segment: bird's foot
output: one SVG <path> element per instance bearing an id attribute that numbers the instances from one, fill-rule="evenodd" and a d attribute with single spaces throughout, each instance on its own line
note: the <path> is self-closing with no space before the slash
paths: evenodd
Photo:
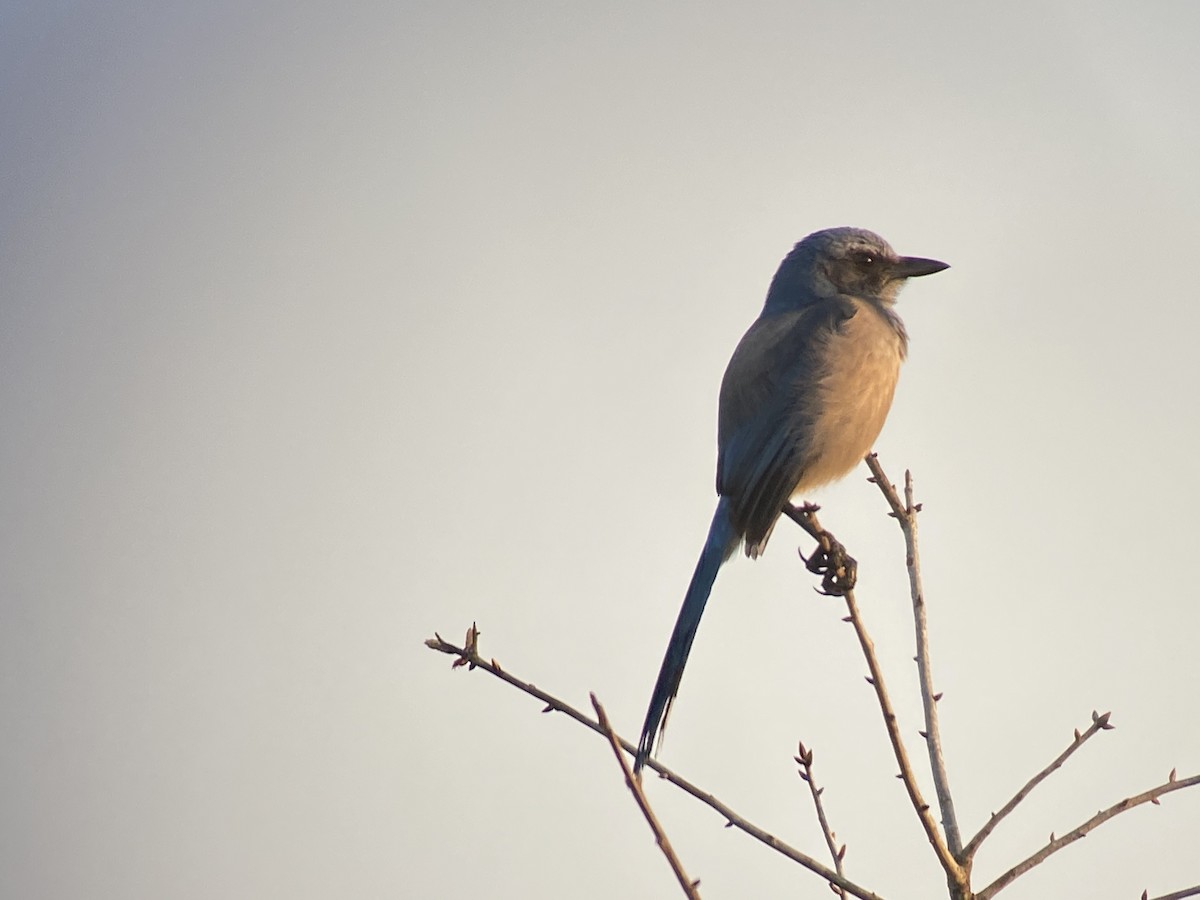
<path id="1" fill-rule="evenodd" d="M 829 596 L 843 596 L 855 587 L 857 576 L 857 562 L 846 550 L 844 546 L 827 532 L 823 532 L 815 551 L 807 558 L 800 554 L 809 571 L 822 576 L 821 592 Z"/>
<path id="2" fill-rule="evenodd" d="M 798 507 L 789 503 L 783 507 L 783 513 L 793 520 L 817 541 L 817 547 L 809 558 L 799 554 L 809 571 L 822 576 L 821 592 L 829 596 L 843 596 L 854 588 L 857 575 L 857 561 L 847 553 L 844 546 L 820 525 L 816 517 L 819 506 L 808 503 Z"/>

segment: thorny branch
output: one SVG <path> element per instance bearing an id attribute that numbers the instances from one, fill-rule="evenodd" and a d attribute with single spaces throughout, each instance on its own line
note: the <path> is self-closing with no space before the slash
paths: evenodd
<path id="1" fill-rule="evenodd" d="M 843 588 L 841 594 L 848 611 L 847 621 L 851 623 L 856 633 L 870 672 L 868 680 L 874 688 L 894 754 L 899 766 L 901 779 L 928 839 L 951 884 L 956 886 L 960 895 L 967 896 L 968 874 L 951 853 L 930 812 L 929 804 L 924 801 L 899 730 L 898 720 L 888 694 L 873 642 L 866 630 L 852 588 Z M 819 508 L 809 504 L 798 508 L 789 504 L 783 511 L 818 541 L 818 550 L 812 558 L 822 554 L 835 560 L 845 555 L 844 550 L 834 537 L 821 526 L 815 514 Z"/>
<path id="2" fill-rule="evenodd" d="M 809 570 L 822 577 L 822 593 L 843 598 L 870 671 L 869 682 L 873 685 L 905 787 L 911 802 L 945 872 L 952 897 L 958 900 L 991 900 L 1000 890 L 1059 850 L 1081 838 L 1108 819 L 1147 802 L 1158 805 L 1160 796 L 1200 783 L 1200 774 L 1179 780 L 1172 769 L 1167 782 L 1102 810 L 1061 838 L 1051 834 L 1047 844 L 973 895 L 969 884 L 972 861 L 980 846 L 1004 818 L 1036 787 L 1096 733 L 1111 728 L 1108 714 L 1092 713 L 1092 724 L 1083 734 L 1076 730 L 1073 741 L 1059 756 L 1027 782 L 998 812 L 992 814 L 976 835 L 962 848 L 942 754 L 936 704 L 941 696 L 933 692 L 924 599 L 917 552 L 916 517 L 921 505 L 914 503 L 911 473 L 907 472 L 903 502 L 872 453 L 865 459 L 904 534 L 916 629 L 917 655 L 926 725 L 924 732 L 946 834 L 945 841 L 920 793 L 902 740 L 871 639 L 866 632 L 853 594 L 858 565 L 841 544 L 817 522 L 818 506 L 785 506 L 783 511 L 817 541 L 817 548 L 805 561 Z M 472 625 L 461 648 L 437 636 L 424 642 L 432 649 L 456 656 L 453 667 L 480 668 L 546 703 L 543 712 L 560 711 L 607 738 L 618 756 L 630 787 L 689 897 L 695 896 L 696 884 L 687 879 L 620 751 L 634 756 L 637 748 L 614 733 L 593 695 L 600 721 L 594 720 L 563 701 L 504 671 L 495 660 L 484 660 L 478 654 L 478 629 Z M 882 900 L 879 896 L 844 877 L 841 865 L 846 846 L 838 847 L 824 815 L 820 794 L 811 777 L 812 754 L 801 744 L 797 760 L 813 795 L 819 820 L 836 867 L 835 872 L 733 812 L 728 806 L 651 758 L 645 763 L 665 779 L 718 812 L 726 821 L 726 827 L 735 827 L 825 879 L 844 898 L 847 894 L 865 900 Z M 1177 900 L 1200 895 L 1199 886 L 1152 898 L 1156 900 Z"/>
<path id="3" fill-rule="evenodd" d="M 1098 812 L 1079 826 L 1061 837 L 1050 835 L 1050 839 L 1044 847 L 1003 874 L 975 895 L 976 900 L 988 900 L 1014 880 L 1040 863 L 1055 852 L 1084 837 L 1099 825 L 1121 813 L 1148 802 L 1158 805 L 1160 796 L 1200 783 L 1200 774 L 1179 780 L 1174 769 L 1170 773 L 1166 782 L 1142 793 L 1122 800 L 1107 809 Z"/>
<path id="4" fill-rule="evenodd" d="M 1107 712 L 1102 714 L 1092 711 L 1092 725 L 1084 732 L 1075 731 L 1073 741 L 1059 756 L 1027 782 L 999 811 L 992 814 L 984 825 L 963 850 L 963 857 L 968 863 L 974 856 L 983 842 L 995 828 L 1034 788 L 1059 767 L 1077 750 L 1093 736 L 1103 730 L 1110 730 L 1115 727 L 1109 721 L 1111 714 Z"/>
<path id="5" fill-rule="evenodd" d="M 740 830 L 861 900 L 883 900 L 879 895 L 843 877 L 814 858 L 794 848 L 738 814 L 725 804 L 651 757 L 645 765 L 669 782 L 716 811 L 725 820 L 726 825 Z M 554 696 L 508 673 L 494 659 L 485 660 L 478 653 L 479 630 L 474 624 L 467 630 L 464 646 L 460 647 L 446 641 L 438 634 L 424 642 L 426 646 L 436 651 L 456 656 L 452 668 L 466 666 L 470 669 L 480 668 L 545 703 L 544 712 L 562 712 L 597 733 L 608 737 L 599 722 Z M 619 745 L 631 756 L 636 755 L 636 746 L 619 737 Z"/>
<path id="6" fill-rule="evenodd" d="M 908 570 L 916 636 L 917 661 L 926 729 L 922 733 L 926 743 L 937 797 L 949 848 L 954 857 L 969 868 L 969 858 L 962 855 L 962 843 L 944 759 L 936 704 L 941 695 L 934 692 L 924 592 L 922 583 L 917 535 L 917 516 L 922 506 L 914 502 L 913 480 L 910 470 L 905 470 L 905 493 L 903 503 L 879 462 L 876 453 L 866 455 L 865 461 L 872 473 L 871 481 L 877 485 L 887 501 L 901 529 L 906 545 L 906 566 Z"/>

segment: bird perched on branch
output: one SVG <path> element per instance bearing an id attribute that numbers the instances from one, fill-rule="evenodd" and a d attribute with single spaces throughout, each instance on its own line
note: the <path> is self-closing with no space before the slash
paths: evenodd
<path id="1" fill-rule="evenodd" d="M 760 556 L 784 507 L 791 498 L 846 475 L 865 456 L 880 433 L 891 404 L 900 366 L 907 351 L 907 333 L 893 306 L 906 279 L 936 273 L 949 267 L 939 260 L 898 256 L 880 236 L 858 228 L 836 228 L 815 232 L 796 244 L 773 277 L 762 312 L 739 342 L 726 369 L 720 391 L 718 427 L 717 509 L 668 645 L 643 726 L 634 769 L 640 770 L 649 756 L 669 714 L 703 612 L 719 569 L 741 544 L 751 559 Z"/>

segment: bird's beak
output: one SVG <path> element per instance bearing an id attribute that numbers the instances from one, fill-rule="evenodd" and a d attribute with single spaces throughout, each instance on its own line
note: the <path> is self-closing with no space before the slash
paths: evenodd
<path id="1" fill-rule="evenodd" d="M 900 257 L 893 267 L 894 276 L 898 278 L 906 278 L 923 276 L 936 273 L 949 268 L 948 264 L 937 260 L 917 257 Z"/>

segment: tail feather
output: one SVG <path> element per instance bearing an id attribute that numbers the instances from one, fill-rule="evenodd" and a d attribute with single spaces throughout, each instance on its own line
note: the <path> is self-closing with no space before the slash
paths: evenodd
<path id="1" fill-rule="evenodd" d="M 732 554 L 738 543 L 738 537 L 731 521 L 728 501 L 723 497 L 717 506 L 704 548 L 698 561 L 670 639 L 652 696 L 641 735 L 634 770 L 639 771 L 649 757 L 666 724 L 698 626 L 720 567 Z"/>

